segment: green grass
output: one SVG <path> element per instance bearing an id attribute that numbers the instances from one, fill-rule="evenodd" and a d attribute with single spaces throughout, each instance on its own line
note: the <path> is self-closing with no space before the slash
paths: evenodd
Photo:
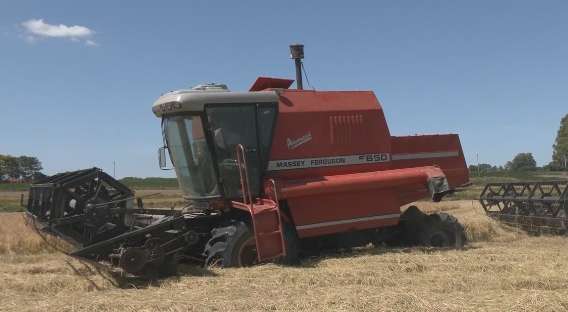
<path id="1" fill-rule="evenodd" d="M 17 183 L 0 183 L 0 191 L 24 191 L 28 190 L 29 186 L 29 184 L 27 183 L 15 184 Z"/>
<path id="2" fill-rule="evenodd" d="M 29 187 L 29 184 L 14 184 L 0 183 L 0 212 L 12 212 L 23 211 L 23 207 L 20 206 L 20 194 L 25 193 L 27 194 L 27 191 Z"/>
<path id="3" fill-rule="evenodd" d="M 144 178 L 128 177 L 119 180 L 130 188 L 137 189 L 165 189 L 178 188 L 178 184 L 177 179 L 173 178 L 162 178 L 154 177 Z"/>
<path id="4" fill-rule="evenodd" d="M 24 211 L 24 207 L 22 207 L 18 204 L 20 203 L 14 204 L 9 204 L 11 203 L 5 204 L 0 202 L 0 213 L 13 212 L 20 212 Z"/>
<path id="5" fill-rule="evenodd" d="M 566 179 L 566 176 L 563 177 L 563 173 L 559 172 L 537 171 L 527 171 L 513 172 L 504 171 L 478 176 L 474 173 L 469 174 L 472 181 L 477 181 L 485 183 L 499 182 L 503 182 L 528 181 L 546 181 L 562 179 Z"/>
<path id="6" fill-rule="evenodd" d="M 0 195 L 0 212 L 19 212 L 24 210 L 24 209 L 21 205 L 20 207 L 20 202 L 11 199 L 7 199 L 1 198 L 1 193 Z"/>

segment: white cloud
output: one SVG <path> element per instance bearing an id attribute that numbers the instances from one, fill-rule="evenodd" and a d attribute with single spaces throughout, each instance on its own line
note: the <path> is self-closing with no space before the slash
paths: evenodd
<path id="1" fill-rule="evenodd" d="M 97 44 L 92 38 L 95 33 L 94 31 L 84 26 L 77 25 L 69 26 L 62 24 L 57 25 L 44 22 L 43 19 L 30 19 L 21 24 L 26 32 L 25 38 L 30 42 L 34 42 L 40 38 L 62 38 L 69 39 L 73 41 L 84 41 L 87 46 L 96 46 Z"/>

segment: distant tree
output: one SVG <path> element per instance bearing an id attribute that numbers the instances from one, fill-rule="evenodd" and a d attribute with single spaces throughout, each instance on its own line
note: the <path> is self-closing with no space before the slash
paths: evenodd
<path id="1" fill-rule="evenodd" d="M 22 173 L 20 169 L 18 158 L 9 155 L 5 155 L 3 163 L 4 170 L 5 170 L 4 174 L 9 178 L 14 179 L 19 179 L 22 175 Z"/>
<path id="2" fill-rule="evenodd" d="M 4 178 L 7 178 L 7 167 L 6 161 L 8 156 L 4 155 L 0 155 L 0 181 L 4 180 Z"/>
<path id="3" fill-rule="evenodd" d="M 9 155 L 0 155 L 0 181 L 8 179 L 13 179 L 18 180 L 22 179 L 27 180 L 33 180 L 35 177 L 40 176 L 42 168 L 41 162 L 35 157 L 23 156 L 16 157 Z"/>
<path id="4" fill-rule="evenodd" d="M 31 179 L 34 182 L 40 181 L 48 177 L 48 176 L 44 174 L 41 172 L 35 172 Z"/>
<path id="5" fill-rule="evenodd" d="M 38 173 L 43 169 L 40 161 L 35 157 L 24 156 L 20 156 L 19 158 L 18 156 L 18 162 L 20 173 L 22 178 L 26 180 L 32 180 L 37 173 Z"/>
<path id="6" fill-rule="evenodd" d="M 553 153 L 552 160 L 551 169 L 556 170 L 560 169 L 567 170 L 568 156 L 568 114 L 562 118 L 561 122 L 556 138 L 555 143 L 553 146 Z"/>
<path id="7" fill-rule="evenodd" d="M 508 162 L 505 166 L 505 169 L 513 171 L 530 171 L 535 170 L 537 169 L 536 162 L 536 161 L 533 156 L 532 153 L 520 153 L 515 156 L 513 160 Z"/>
<path id="8" fill-rule="evenodd" d="M 483 164 L 475 165 L 470 165 L 468 168 L 471 174 L 476 175 L 474 174 L 485 175 L 495 173 L 503 170 L 502 167 L 500 168 L 496 166 L 493 166 L 489 164 L 481 163 Z"/>

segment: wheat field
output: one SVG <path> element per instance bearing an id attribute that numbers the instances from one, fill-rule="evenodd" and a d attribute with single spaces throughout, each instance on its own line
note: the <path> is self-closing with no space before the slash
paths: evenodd
<path id="1" fill-rule="evenodd" d="M 182 266 L 180 276 L 153 282 L 113 276 L 91 264 L 72 259 L 51 248 L 52 242 L 47 243 L 25 224 L 20 213 L 0 213 L 0 311 L 355 311 L 568 311 L 568 254 L 565 237 L 530 237 L 514 229 L 504 227 L 485 217 L 478 205 L 468 200 L 437 203 L 418 203 L 422 209 L 430 211 L 446 211 L 456 215 L 465 226 L 470 243 L 464 250 L 445 250 L 426 248 L 360 248 L 348 253 L 328 254 L 317 258 L 305 259 L 300 266 L 290 267 L 268 264 L 242 269 L 216 269 L 209 271 L 191 266 Z"/>

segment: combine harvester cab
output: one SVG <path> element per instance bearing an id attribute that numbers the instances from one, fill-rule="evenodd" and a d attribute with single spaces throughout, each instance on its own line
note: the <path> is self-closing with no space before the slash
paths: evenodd
<path id="1" fill-rule="evenodd" d="M 296 64 L 298 90 L 289 89 L 294 80 L 260 77 L 247 92 L 231 92 L 225 85 L 208 84 L 166 93 L 157 99 L 152 108 L 155 115 L 161 119 L 164 145 L 159 151 L 161 167 L 166 167 L 168 154 L 188 206 L 168 214 L 159 209 L 130 208 L 126 206 L 114 207 L 109 201 L 104 209 L 125 215 L 124 224 L 109 222 L 123 229 L 110 239 L 90 241 L 72 254 L 82 257 L 110 262 L 133 274 L 141 274 L 149 270 L 166 270 L 179 259 L 192 259 L 208 265 L 243 266 L 279 259 L 293 264 L 303 251 L 338 246 L 359 246 L 371 243 L 398 243 L 445 247 L 462 247 L 465 241 L 464 229 L 454 217 L 443 213 L 427 215 L 412 206 L 402 213 L 400 207 L 426 197 L 436 202 L 468 181 L 468 173 L 458 135 L 391 136 L 380 104 L 372 91 L 319 91 L 302 89 L 301 72 L 302 45 L 293 45 L 291 51 Z M 133 225 L 125 232 L 127 216 L 144 217 L 150 216 L 158 221 L 147 225 Z M 87 220 L 82 209 L 76 217 L 78 228 Z M 42 217 L 42 210 L 31 205 L 29 211 L 37 217 Z"/>

